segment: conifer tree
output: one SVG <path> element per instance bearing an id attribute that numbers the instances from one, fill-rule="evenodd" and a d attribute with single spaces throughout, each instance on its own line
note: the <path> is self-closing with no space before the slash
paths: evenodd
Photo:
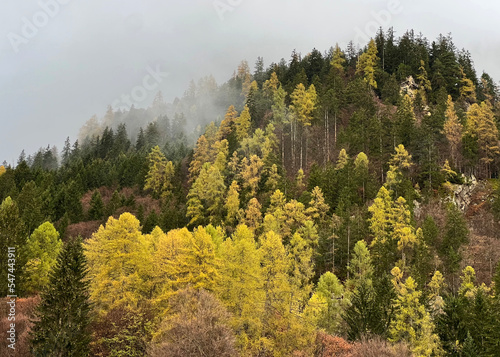
<path id="1" fill-rule="evenodd" d="M 8 293 L 7 286 L 8 288 L 8 273 L 16 273 L 16 286 L 22 285 L 22 276 L 20 273 L 26 261 L 25 259 L 24 248 L 26 240 L 26 230 L 23 222 L 20 216 L 17 204 L 9 195 L 0 205 L 0 248 L 3 253 L 5 258 L 0 259 L 0 278 L 4 283 L 2 286 L 0 283 L 0 295 L 5 297 Z M 15 271 L 9 270 L 7 255 L 9 246 L 15 248 Z M 21 292 L 17 289 L 16 293 L 21 296 Z"/>
<path id="2" fill-rule="evenodd" d="M 262 269 L 260 265 L 260 257 L 252 231 L 244 225 L 239 225 L 231 238 L 222 243 L 220 256 L 221 260 L 220 277 L 216 290 L 219 296 L 233 315 L 231 324 L 237 334 L 238 345 L 244 350 L 252 350 L 252 345 L 257 342 L 262 330 L 261 319 L 263 311 L 262 303 L 265 298 L 262 288 Z"/>
<path id="3" fill-rule="evenodd" d="M 447 108 L 445 114 L 446 120 L 444 124 L 444 132 L 450 146 L 451 155 L 454 163 L 458 165 L 458 155 L 462 139 L 463 131 L 463 127 L 459 120 L 457 115 L 455 111 L 454 104 L 451 96 L 448 96 L 447 104 Z"/>
<path id="4" fill-rule="evenodd" d="M 253 197 L 256 195 L 259 183 L 261 179 L 262 171 L 264 164 L 260 158 L 256 155 L 252 155 L 248 161 L 245 157 L 242 162 L 242 167 L 241 176 L 243 180 L 243 187 L 249 189 L 249 196 Z"/>
<path id="5" fill-rule="evenodd" d="M 59 238 L 59 234 L 50 222 L 45 222 L 36 229 L 34 231 L 28 239 L 26 243 L 26 256 L 27 262 L 24 268 L 25 280 L 25 286 L 23 290 L 28 293 L 32 293 L 40 291 L 49 283 L 49 274 L 52 268 L 56 263 L 57 258 L 63 244 Z"/>
<path id="6" fill-rule="evenodd" d="M 190 220 L 191 225 L 210 223 L 216 225 L 220 223 L 223 217 L 223 201 L 225 189 L 224 179 L 218 168 L 214 165 L 206 163 L 203 167 L 198 177 L 192 186 L 188 194 L 187 211 L 187 215 Z"/>
<path id="7" fill-rule="evenodd" d="M 235 119 L 236 133 L 237 138 L 240 142 L 244 139 L 249 136 L 249 132 L 251 124 L 251 119 L 249 110 L 248 106 L 245 106 L 239 117 Z"/>
<path id="8" fill-rule="evenodd" d="M 148 243 L 145 237 L 141 234 L 139 221 L 130 213 L 124 213 L 117 219 L 110 217 L 105 226 L 100 226 L 99 230 L 88 240 L 84 243 L 85 253 L 88 262 L 90 286 L 89 285 L 90 297 L 98 312 L 107 312 L 116 307 L 122 305 L 136 308 L 145 295 L 144 288 L 147 284 L 148 277 L 147 273 L 149 269 L 151 258 L 148 251 Z"/>
<path id="9" fill-rule="evenodd" d="M 227 194 L 225 206 L 227 212 L 226 217 L 226 224 L 231 225 L 236 225 L 237 222 L 239 222 L 241 214 L 240 211 L 239 187 L 237 181 L 233 181 L 230 186 Z"/>
<path id="10" fill-rule="evenodd" d="M 377 55 L 378 52 L 375 41 L 371 39 L 368 45 L 367 51 L 362 54 L 359 59 L 356 69 L 356 74 L 361 74 L 366 82 L 372 87 L 376 89 L 377 87 L 377 83 L 375 77 L 376 72 L 379 59 Z"/>
<path id="11" fill-rule="evenodd" d="M 259 229 L 261 225 L 262 221 L 262 217 L 261 210 L 262 207 L 258 200 L 254 197 L 249 201 L 248 206 L 245 212 L 245 223 L 248 227 L 254 231 Z"/>
<path id="12" fill-rule="evenodd" d="M 41 302 L 36 311 L 34 324 L 31 333 L 31 339 L 32 352 L 34 356 L 79 356 L 89 356 L 90 331 L 89 327 L 90 319 L 89 284 L 86 278 L 86 261 L 83 252 L 81 239 L 74 239 L 67 242 L 57 258 L 57 262 L 50 276 L 49 283 L 41 296 Z"/>
<path id="13" fill-rule="evenodd" d="M 342 75 L 344 72 L 344 65 L 346 61 L 344 57 L 345 57 L 344 53 L 341 50 L 338 44 L 336 44 L 331 62 L 331 66 Z"/>
<path id="14" fill-rule="evenodd" d="M 90 207 L 88 213 L 88 218 L 91 220 L 99 220 L 103 218 L 104 214 L 104 204 L 99 190 L 95 190 L 93 194 L 90 201 Z"/>
<path id="15" fill-rule="evenodd" d="M 219 127 L 217 134 L 217 140 L 221 141 L 219 140 L 227 139 L 231 133 L 235 124 L 237 117 L 237 112 L 233 105 L 231 105 L 228 109 L 223 120 L 222 121 Z"/>
<path id="16" fill-rule="evenodd" d="M 390 341 L 395 342 L 405 341 L 410 344 L 413 353 L 417 356 L 431 356 L 441 351 L 438 337 L 434 332 L 434 325 L 429 314 L 419 300 L 422 293 L 418 291 L 415 281 L 409 276 L 404 283 L 402 280 L 403 275 L 400 269 L 395 267 L 392 271 L 394 286 L 398 294 L 398 298 L 394 301 L 395 313 L 394 319 L 390 325 Z"/>

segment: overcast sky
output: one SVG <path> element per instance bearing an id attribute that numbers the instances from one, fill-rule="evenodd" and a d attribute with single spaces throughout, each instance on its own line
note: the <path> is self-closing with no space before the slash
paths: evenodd
<path id="1" fill-rule="evenodd" d="M 323 52 L 337 42 L 343 49 L 351 39 L 363 46 L 379 25 L 386 28 L 393 26 L 398 36 L 412 28 L 433 41 L 440 33 L 452 33 L 456 47 L 470 49 L 479 75 L 483 70 L 491 74 L 497 82 L 500 78 L 500 3 L 496 0 L 433 1 L 363 0 L 309 0 L 191 0 L 187 1 L 155 0 L 128 1 L 112 0 L 0 0 L 0 139 L 0 163 L 5 159 L 10 163 L 15 162 L 21 150 L 31 153 L 48 144 L 61 146 L 67 136 L 74 140 L 81 125 L 94 114 L 102 117 L 108 104 L 119 103 L 123 95 L 133 94 L 137 106 L 148 106 L 158 89 L 168 101 L 182 94 L 190 81 L 212 73 L 219 84 L 227 80 L 242 59 L 249 60 L 252 70 L 257 56 L 264 57 L 266 68 L 272 62 L 277 62 L 283 57 L 288 60 L 293 49 L 304 54 L 315 48 Z"/>

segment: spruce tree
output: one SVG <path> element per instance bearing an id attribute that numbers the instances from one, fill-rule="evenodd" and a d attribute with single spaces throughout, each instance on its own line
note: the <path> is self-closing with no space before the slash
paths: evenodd
<path id="1" fill-rule="evenodd" d="M 100 193 L 97 189 L 93 194 L 91 198 L 89 211 L 88 212 L 88 218 L 91 220 L 99 220 L 103 218 L 104 212 L 104 204 Z"/>
<path id="2" fill-rule="evenodd" d="M 31 343 L 33 356 L 89 356 L 90 332 L 88 328 L 90 320 L 90 305 L 88 299 L 88 284 L 85 280 L 86 276 L 86 260 L 83 253 L 82 240 L 78 238 L 70 241 L 66 244 L 58 257 L 56 265 L 51 274 L 48 286 L 41 296 L 41 302 L 35 314 L 36 318 L 31 333 Z"/>

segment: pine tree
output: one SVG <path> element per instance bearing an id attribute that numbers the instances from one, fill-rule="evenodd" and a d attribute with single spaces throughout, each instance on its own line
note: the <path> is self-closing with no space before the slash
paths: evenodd
<path id="1" fill-rule="evenodd" d="M 89 356 L 90 332 L 89 328 L 90 316 L 90 309 L 88 285 L 86 278 L 86 262 L 83 252 L 81 239 L 75 239 L 67 242 L 57 259 L 57 262 L 50 276 L 49 283 L 41 296 L 41 303 L 37 308 L 36 317 L 31 333 L 32 338 L 31 343 L 33 356 Z"/>

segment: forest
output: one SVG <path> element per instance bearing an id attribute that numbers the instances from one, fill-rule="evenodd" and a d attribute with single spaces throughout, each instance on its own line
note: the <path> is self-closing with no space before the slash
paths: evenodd
<path id="1" fill-rule="evenodd" d="M 15 351 L 2 336 L 1 356 L 284 356 L 305 357 L 414 356 L 500 356 L 500 86 L 485 72 L 477 74 L 470 52 L 456 47 L 450 34 L 431 40 L 411 30 L 396 38 L 393 29 L 383 29 L 361 50 L 351 42 L 344 50 L 336 44 L 324 52 L 315 49 L 304 55 L 293 51 L 290 58 L 267 66 L 259 56 L 252 71 L 243 60 L 229 80 L 219 86 L 211 75 L 191 84 L 181 97 L 167 104 L 159 92 L 150 107 L 121 111 L 109 107 L 103 117 L 93 116 L 81 129 L 77 140 L 68 138 L 60 151 L 52 145 L 31 154 L 21 153 L 16 165 L 0 165 L 0 331 L 10 330 L 8 295 L 16 295 Z"/>

